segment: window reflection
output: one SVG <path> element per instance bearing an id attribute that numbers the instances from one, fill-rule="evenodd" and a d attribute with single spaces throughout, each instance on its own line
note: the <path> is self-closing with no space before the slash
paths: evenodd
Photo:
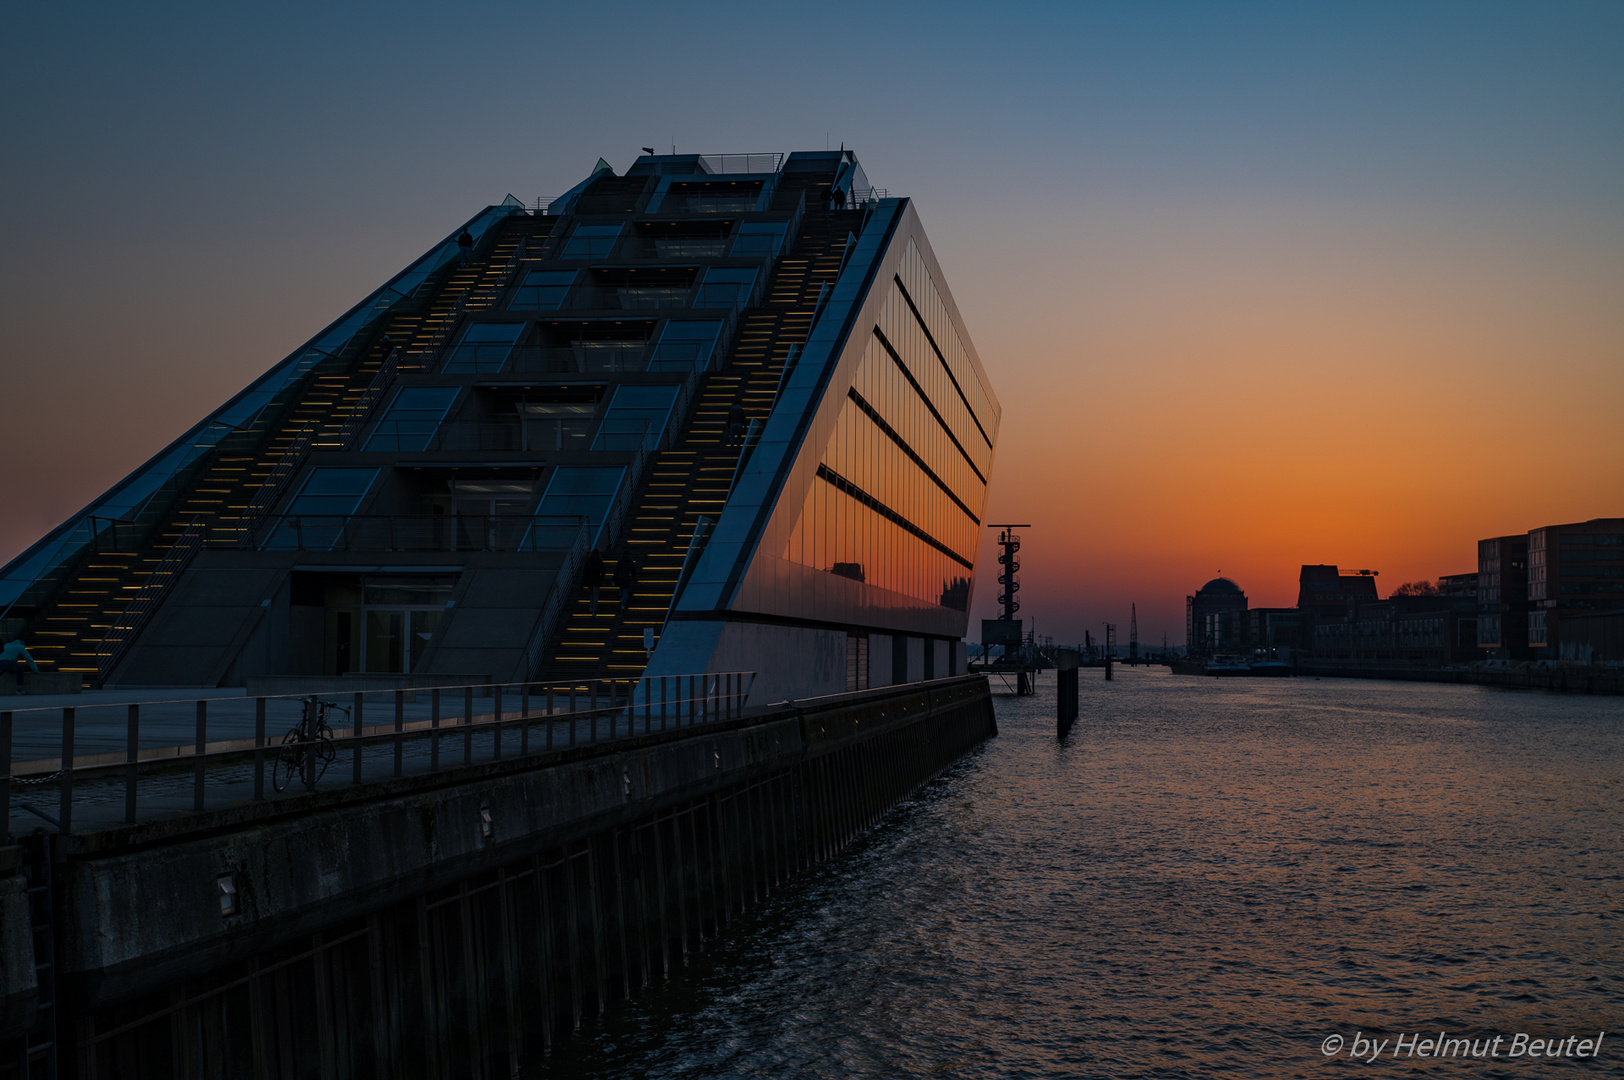
<path id="1" fill-rule="evenodd" d="M 911 243 L 897 278 L 893 281 L 783 555 L 793 562 L 960 612 L 967 610 L 997 416 L 917 249 Z"/>

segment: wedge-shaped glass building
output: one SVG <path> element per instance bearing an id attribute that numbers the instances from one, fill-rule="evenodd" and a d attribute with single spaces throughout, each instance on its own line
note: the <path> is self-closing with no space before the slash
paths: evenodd
<path id="1" fill-rule="evenodd" d="M 964 633 L 1000 410 L 911 202 L 872 187 L 852 152 L 646 157 L 618 177 L 605 165 L 547 206 L 509 202 L 483 211 L 150 462 L 7 566 L 0 581 L 0 631 L 25 638 L 36 658 L 101 685 L 239 685 L 255 677 L 415 676 L 424 680 L 616 678 L 713 670 L 755 670 L 754 698 L 768 702 L 963 673 Z M 475 245 L 466 259 L 456 240 L 465 229 Z"/>

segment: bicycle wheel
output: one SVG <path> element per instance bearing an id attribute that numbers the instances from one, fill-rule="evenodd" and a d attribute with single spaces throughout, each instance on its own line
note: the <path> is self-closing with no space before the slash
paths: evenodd
<path id="1" fill-rule="evenodd" d="M 336 758 L 336 750 L 331 735 L 331 729 L 324 724 L 318 732 L 317 741 L 312 749 L 315 759 L 315 776 L 318 781 L 327 768 Z"/>
<path id="2" fill-rule="evenodd" d="M 304 752 L 302 742 L 299 738 L 299 733 L 296 729 L 286 734 L 273 762 L 272 777 L 272 786 L 276 792 L 281 793 L 301 778 L 304 764 Z"/>

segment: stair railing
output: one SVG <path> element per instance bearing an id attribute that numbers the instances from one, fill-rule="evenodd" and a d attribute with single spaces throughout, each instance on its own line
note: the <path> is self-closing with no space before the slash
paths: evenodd
<path id="1" fill-rule="evenodd" d="M 787 352 L 785 361 L 775 388 L 773 401 L 775 405 L 785 386 L 798 363 L 804 348 L 803 342 L 793 342 Z"/>
<path id="2" fill-rule="evenodd" d="M 351 450 L 365 424 L 398 375 L 398 366 L 395 359 L 397 351 L 392 349 L 352 408 L 336 435 L 336 450 Z"/>
<path id="3" fill-rule="evenodd" d="M 279 499 L 283 488 L 297 471 L 307 452 L 316 432 L 316 425 L 308 424 L 296 435 L 271 469 L 252 499 L 238 518 L 237 534 L 232 545 L 243 549 L 250 546 L 255 523 L 269 513 Z"/>
<path id="4" fill-rule="evenodd" d="M 526 654 L 527 680 L 536 681 L 544 667 L 548 649 L 555 637 L 584 564 L 592 547 L 592 533 L 589 520 L 583 517 L 580 521 L 575 540 L 565 556 L 531 635 Z"/>
<path id="5" fill-rule="evenodd" d="M 489 300 L 491 306 L 511 282 L 526 252 L 528 236 L 517 245 L 495 282 L 484 286 L 475 285 L 464 291 L 450 312 L 442 321 L 429 341 L 413 351 L 418 359 L 412 370 L 431 373 L 439 364 L 454 332 L 459 325 L 471 302 L 476 299 Z"/>
<path id="6" fill-rule="evenodd" d="M 763 427 L 760 417 L 751 417 L 749 425 L 728 488 L 726 499 L 730 499 L 745 468 L 759 440 Z"/>
<path id="7" fill-rule="evenodd" d="M 668 625 L 677 603 L 704 550 L 715 523 L 709 516 L 701 515 L 697 519 L 667 610 L 667 614 L 661 633 L 662 639 L 664 626 Z"/>
<path id="8" fill-rule="evenodd" d="M 197 514 L 190 522 L 149 575 L 141 587 L 112 624 L 97 649 L 97 684 L 104 684 L 185 568 L 202 545 L 205 528 L 203 515 Z"/>

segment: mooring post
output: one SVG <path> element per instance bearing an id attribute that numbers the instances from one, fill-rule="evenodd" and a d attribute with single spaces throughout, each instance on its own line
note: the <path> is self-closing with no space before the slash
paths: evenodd
<path id="1" fill-rule="evenodd" d="M 1063 738 L 1068 734 L 1078 717 L 1079 668 L 1079 658 L 1076 650 L 1064 648 L 1057 651 L 1057 738 Z"/>

